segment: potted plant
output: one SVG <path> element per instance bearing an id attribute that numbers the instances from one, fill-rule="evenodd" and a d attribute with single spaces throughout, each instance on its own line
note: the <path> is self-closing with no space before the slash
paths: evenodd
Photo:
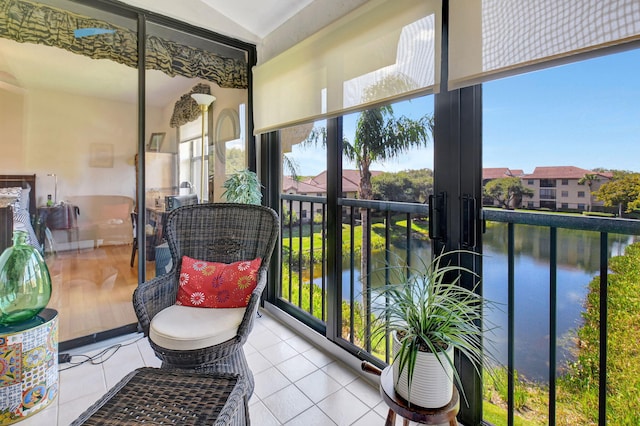
<path id="1" fill-rule="evenodd" d="M 461 352 L 469 359 L 479 375 L 481 365 L 489 366 L 485 361 L 493 358 L 492 354 L 484 352 L 481 321 L 484 309 L 491 308 L 493 304 L 474 292 L 475 288 L 470 290 L 459 285 L 461 274 L 467 273 L 478 276 L 465 267 L 450 265 L 446 257 L 463 253 L 478 254 L 460 250 L 440 254 L 429 263 L 423 262 L 422 268 L 403 266 L 391 266 L 387 268 L 389 272 L 389 283 L 382 288 L 375 298 L 373 311 L 377 316 L 374 320 L 374 331 L 382 340 L 391 332 L 393 340 L 393 359 L 392 363 L 395 391 L 411 404 L 427 408 L 439 408 L 451 401 L 454 381 L 463 395 L 462 383 L 453 363 L 454 350 Z"/>
<path id="2" fill-rule="evenodd" d="M 243 169 L 234 173 L 224 182 L 223 187 L 225 190 L 222 195 L 226 200 L 227 202 L 236 203 L 260 205 L 262 198 L 261 185 L 256 173 L 247 169 Z"/>

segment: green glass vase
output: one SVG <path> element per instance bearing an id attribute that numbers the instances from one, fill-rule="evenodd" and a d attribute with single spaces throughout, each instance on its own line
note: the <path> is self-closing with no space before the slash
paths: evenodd
<path id="1" fill-rule="evenodd" d="M 43 258 L 37 249 L 27 243 L 28 235 L 26 231 L 16 230 L 13 235 L 13 246 L 6 249 L 0 257 L 0 325 L 7 326 L 24 322 L 33 318 L 45 308 L 51 297 L 51 281 L 48 268 Z"/>

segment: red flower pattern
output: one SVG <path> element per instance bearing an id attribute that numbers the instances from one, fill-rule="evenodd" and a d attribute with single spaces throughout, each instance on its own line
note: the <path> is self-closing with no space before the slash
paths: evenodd
<path id="1" fill-rule="evenodd" d="M 257 284 L 258 270 L 261 264 L 261 258 L 236 262 L 229 264 L 219 263 L 193 259 L 187 256 L 183 256 L 180 274 L 180 282 L 176 304 L 186 306 L 214 308 L 234 308 L 247 306 L 250 297 Z"/>

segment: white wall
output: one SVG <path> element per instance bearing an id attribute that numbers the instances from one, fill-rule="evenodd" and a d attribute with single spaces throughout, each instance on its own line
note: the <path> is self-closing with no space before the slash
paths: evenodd
<path id="1" fill-rule="evenodd" d="M 36 90 L 17 92 L 0 88 L 0 174 L 37 174 L 37 185 L 38 205 L 45 205 L 47 194 L 54 194 L 54 178 L 46 175 L 56 173 L 58 184 L 58 201 L 64 201 L 65 197 L 81 195 L 124 195 L 135 199 L 136 174 L 134 157 L 137 150 L 137 104 L 102 99 L 74 94 L 45 90 Z M 166 136 L 160 151 L 177 153 L 177 130 L 168 126 L 177 97 L 169 100 L 163 108 L 147 107 L 145 116 L 147 132 L 145 145 L 153 132 L 165 132 Z M 247 90 L 222 89 L 210 82 L 212 93 L 218 98 L 213 107 L 214 124 L 223 108 L 233 108 L 237 110 L 239 103 L 247 103 Z M 91 167 L 92 144 L 100 144 L 113 147 L 113 167 Z M 199 82 L 194 80 L 193 87 Z"/>
<path id="2" fill-rule="evenodd" d="M 26 157 L 25 153 L 23 116 L 24 102 L 24 90 L 0 81 L 0 174 L 16 174 L 25 167 L 25 161 Z"/>
<path id="3" fill-rule="evenodd" d="M 10 150 L 10 155 L 2 155 L 2 173 L 37 174 L 38 205 L 45 204 L 47 194 L 54 194 L 54 178 L 46 175 L 56 173 L 58 182 L 58 201 L 63 201 L 67 196 L 97 194 L 106 195 L 124 195 L 135 198 L 135 171 L 134 158 L 137 148 L 137 106 L 133 104 L 111 101 L 66 93 L 42 90 L 33 90 L 26 93 L 23 98 L 24 106 L 22 118 L 22 143 L 17 143 L 23 148 Z M 113 151 L 113 167 L 92 167 L 91 162 L 92 145 L 96 147 L 111 147 Z M 15 137 L 16 131 L 12 131 L 9 138 L 3 131 L 2 146 L 9 144 Z M 161 111 L 150 109 L 146 115 L 151 118 L 161 116 Z M 12 103 L 17 107 L 21 100 L 15 98 Z M 3 96 L 3 107 L 12 108 L 4 102 L 8 97 Z"/>

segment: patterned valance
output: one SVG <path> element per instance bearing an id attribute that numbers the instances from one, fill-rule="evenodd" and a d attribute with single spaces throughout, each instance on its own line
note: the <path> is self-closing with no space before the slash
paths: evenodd
<path id="1" fill-rule="evenodd" d="M 203 84 L 196 84 L 189 93 L 182 95 L 175 105 L 173 113 L 170 122 L 170 127 L 175 128 L 195 120 L 201 116 L 201 111 L 199 106 L 195 100 L 191 96 L 191 94 L 198 93 L 208 94 L 211 95 L 211 91 L 210 86 Z"/>
<path id="2" fill-rule="evenodd" d="M 90 18 L 48 6 L 23 0 L 0 0 L 0 37 L 23 43 L 41 44 L 60 48 L 96 59 L 108 59 L 137 69 L 137 31 L 113 25 L 101 20 Z M 171 76 L 181 75 L 190 78 L 201 78 L 215 83 L 224 88 L 237 88 L 244 89 L 248 88 L 247 65 L 243 60 L 223 57 L 217 54 L 164 39 L 149 34 L 146 45 L 146 68 L 159 70 Z M 76 36 L 75 31 L 83 29 L 99 29 L 99 34 Z"/>

